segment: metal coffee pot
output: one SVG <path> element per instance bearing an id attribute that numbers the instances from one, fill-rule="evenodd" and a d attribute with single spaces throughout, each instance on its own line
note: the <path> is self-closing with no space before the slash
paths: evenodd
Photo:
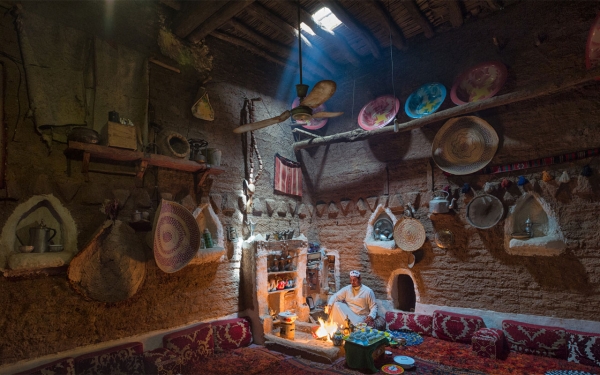
<path id="1" fill-rule="evenodd" d="M 450 202 L 448 201 L 449 193 L 445 191 L 439 190 L 433 193 L 434 197 L 429 203 L 429 209 L 430 213 L 438 214 L 443 213 L 448 213 L 450 209 L 454 208 L 454 205 L 456 200 L 454 197 Z"/>
<path id="2" fill-rule="evenodd" d="M 33 227 L 29 229 L 30 245 L 34 246 L 33 253 L 42 253 L 46 252 L 49 243 L 56 234 L 56 230 L 48 227 L 45 225 L 43 219 L 39 226 Z"/>

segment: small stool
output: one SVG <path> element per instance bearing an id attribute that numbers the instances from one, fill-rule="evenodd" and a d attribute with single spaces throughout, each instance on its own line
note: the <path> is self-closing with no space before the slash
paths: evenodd
<path id="1" fill-rule="evenodd" d="M 472 350 L 476 352 L 479 356 L 495 359 L 502 357 L 504 350 L 504 333 L 502 330 L 490 328 L 482 328 L 475 332 L 472 337 Z"/>

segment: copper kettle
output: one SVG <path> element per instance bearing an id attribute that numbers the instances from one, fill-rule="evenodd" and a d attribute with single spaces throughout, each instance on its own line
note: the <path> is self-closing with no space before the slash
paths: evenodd
<path id="1" fill-rule="evenodd" d="M 45 225 L 43 219 L 39 226 L 31 227 L 29 230 L 30 245 L 34 246 L 33 253 L 42 253 L 46 252 L 49 243 L 56 234 L 56 230 L 48 227 Z"/>

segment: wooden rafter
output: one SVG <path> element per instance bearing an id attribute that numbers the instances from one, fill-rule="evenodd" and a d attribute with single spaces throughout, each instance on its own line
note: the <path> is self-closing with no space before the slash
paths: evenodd
<path id="1" fill-rule="evenodd" d="M 574 87 L 596 79 L 600 74 L 600 66 L 588 71 L 583 71 L 567 76 L 559 77 L 563 81 L 558 83 L 559 79 L 547 81 L 550 82 L 540 86 L 528 87 L 518 91 L 476 102 L 469 103 L 455 107 L 404 123 L 398 125 L 398 131 L 403 132 L 419 128 L 432 123 L 475 112 L 532 99 L 557 93 Z M 394 126 L 387 126 L 382 128 L 369 131 L 358 129 L 329 136 L 314 138 L 314 139 L 297 142 L 293 144 L 294 151 L 326 144 L 360 141 L 377 136 L 388 135 L 394 132 Z"/>
<path id="2" fill-rule="evenodd" d="M 405 8 L 410 16 L 420 27 L 423 31 L 425 36 L 428 38 L 434 37 L 435 33 L 428 19 L 424 17 L 424 16 L 418 6 L 414 0 L 403 0 L 401 3 Z"/>
<path id="3" fill-rule="evenodd" d="M 446 0 L 444 4 L 445 4 L 448 11 L 448 15 L 451 25 L 455 28 L 460 27 L 463 23 L 463 16 L 460 4 L 458 0 Z"/>
<path id="4" fill-rule="evenodd" d="M 369 4 L 373 12 L 372 14 L 377 18 L 379 22 L 380 22 L 387 27 L 384 27 L 388 30 L 391 37 L 391 41 L 392 45 L 398 49 L 406 49 L 405 39 L 403 33 L 401 29 L 398 25 L 390 16 L 388 11 L 383 9 L 381 3 L 375 0 L 367 0 L 366 3 Z"/>
<path id="5" fill-rule="evenodd" d="M 227 42 L 245 49 L 253 53 L 277 64 L 283 66 L 291 66 L 298 70 L 298 67 L 296 64 L 284 61 L 261 49 L 252 43 L 244 39 L 215 30 L 210 35 Z M 325 78 L 329 74 L 321 69 L 320 72 L 316 72 L 312 69 L 319 69 L 312 66 L 306 66 L 306 69 L 310 75 L 308 78 L 315 81 L 319 78 Z"/>
<path id="6" fill-rule="evenodd" d="M 366 28 L 356 21 L 336 0 L 319 0 L 322 4 L 330 9 L 335 15 L 341 21 L 361 38 L 368 47 L 375 58 L 380 59 L 382 55 L 380 47 L 376 40 Z"/>
<path id="7" fill-rule="evenodd" d="M 253 6 L 247 8 L 247 12 L 251 14 L 254 18 L 274 27 L 276 29 L 282 33 L 291 37 L 296 41 L 298 37 L 297 29 L 278 16 L 268 9 L 256 2 Z M 333 60 L 319 51 L 317 55 L 315 47 L 301 34 L 300 35 L 301 39 L 309 55 L 311 54 L 319 56 L 318 61 L 321 64 L 334 75 L 337 75 L 340 70 Z"/>
<path id="8" fill-rule="evenodd" d="M 294 52 L 287 46 L 274 41 L 260 34 L 240 21 L 234 18 L 233 18 L 227 22 L 230 25 L 239 32 L 245 35 L 249 39 L 262 45 L 269 50 L 277 54 L 287 60 Z M 329 73 L 318 64 L 309 59 L 305 59 L 305 66 L 324 78 L 329 77 Z"/>
<path id="9" fill-rule="evenodd" d="M 176 10 L 180 10 L 182 6 L 181 7 L 181 2 L 178 0 L 160 0 L 161 3 L 171 8 Z"/>
<path id="10" fill-rule="evenodd" d="M 177 13 L 174 18 L 172 27 L 174 34 L 181 38 L 185 38 L 223 6 L 229 1 L 221 0 L 223 1 L 207 1 L 185 2 L 182 10 Z"/>
<path id="11" fill-rule="evenodd" d="M 300 10 L 301 14 L 300 15 L 301 21 L 310 27 L 315 33 L 317 35 L 336 48 L 349 62 L 355 66 L 360 66 L 360 57 L 342 36 L 334 34 L 335 32 L 327 30 L 315 22 L 310 13 L 301 8 Z M 281 4 L 287 4 L 292 8 L 292 3 L 285 2 Z"/>
<path id="12" fill-rule="evenodd" d="M 255 1 L 253 0 L 238 0 L 236 1 L 231 1 L 220 8 L 209 18 L 195 29 L 188 37 L 189 40 L 193 42 L 199 42 L 212 32 L 225 23 L 230 19 L 250 5 Z"/>

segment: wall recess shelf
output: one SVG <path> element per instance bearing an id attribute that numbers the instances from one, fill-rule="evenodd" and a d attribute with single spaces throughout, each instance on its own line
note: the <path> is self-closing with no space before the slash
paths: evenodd
<path id="1" fill-rule="evenodd" d="M 93 172 L 130 175 L 136 177 L 136 185 L 141 187 L 143 178 L 148 166 L 154 166 L 194 173 L 196 177 L 196 187 L 200 187 L 204 182 L 208 175 L 218 175 L 225 171 L 223 168 L 184 159 L 180 159 L 162 155 L 145 153 L 138 151 L 129 150 L 106 146 L 70 141 L 68 147 L 65 151 L 68 161 L 78 158 L 82 158 L 82 167 L 81 171 L 84 175 L 87 182 L 89 180 L 88 173 Z M 89 162 L 94 159 L 116 162 L 132 163 L 136 165 L 136 172 L 102 169 L 90 169 Z M 70 175 L 70 164 L 69 162 L 68 170 Z"/>

